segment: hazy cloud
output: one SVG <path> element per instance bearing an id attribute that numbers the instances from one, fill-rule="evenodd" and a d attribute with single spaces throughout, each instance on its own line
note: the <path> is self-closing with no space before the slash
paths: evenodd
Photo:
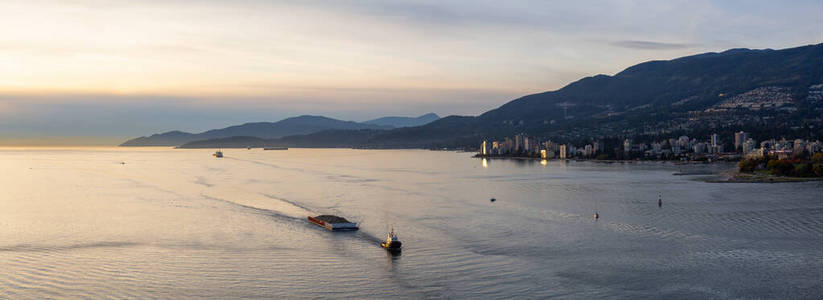
<path id="1" fill-rule="evenodd" d="M 270 121 L 301 114 L 321 114 L 348 120 L 363 120 L 388 115 L 417 115 L 425 113 L 476 115 L 522 95 L 557 89 L 582 77 L 597 74 L 614 74 L 637 63 L 741 47 L 777 49 L 823 42 L 819 28 L 823 28 L 823 1 L 797 0 L 790 5 L 772 1 L 671 0 L 667 1 L 630 0 L 552 1 L 526 0 L 499 1 L 455 0 L 340 0 L 330 1 L 308 0 L 178 0 L 156 1 L 37 0 L 0 2 L 0 93 L 0 135 L 140 135 L 175 129 L 195 131 L 251 121 Z"/>
<path id="2" fill-rule="evenodd" d="M 612 42 L 612 45 L 619 47 L 625 48 L 636 49 L 659 50 L 686 49 L 699 47 L 701 44 L 677 43 L 656 42 L 652 41 L 628 40 Z"/>

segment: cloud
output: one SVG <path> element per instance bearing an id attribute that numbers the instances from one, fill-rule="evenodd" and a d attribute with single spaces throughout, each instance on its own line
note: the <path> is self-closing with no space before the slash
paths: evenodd
<path id="1" fill-rule="evenodd" d="M 612 42 L 611 44 L 618 47 L 633 49 L 656 50 L 665 50 L 682 49 L 686 49 L 700 47 L 700 44 L 682 43 L 678 43 L 656 42 L 652 41 L 630 40 L 624 40 L 620 41 Z"/>
<path id="2" fill-rule="evenodd" d="M 365 120 L 387 115 L 417 115 L 425 113 L 476 115 L 525 94 L 557 89 L 584 76 L 615 73 L 640 62 L 740 47 L 775 49 L 820 42 L 823 6 L 819 0 L 796 1 L 789 5 L 767 1 L 743 5 L 737 1 L 703 0 L 648 1 L 644 0 L 541 1 L 401 0 L 255 0 L 153 1 L 39 0 L 35 1 L 0 1 L 0 78 L 0 134 L 44 134 L 73 136 L 140 135 L 174 129 L 197 131 L 251 121 L 270 121 L 301 114 L 321 114 L 346 120 Z"/>

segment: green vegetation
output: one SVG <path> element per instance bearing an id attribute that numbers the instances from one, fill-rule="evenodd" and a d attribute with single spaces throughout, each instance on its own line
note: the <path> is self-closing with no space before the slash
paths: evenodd
<path id="1" fill-rule="evenodd" d="M 761 161 L 757 159 L 745 159 L 743 160 L 742 160 L 738 163 L 739 171 L 745 173 L 751 173 L 758 169 L 758 168 L 761 163 Z"/>
<path id="2" fill-rule="evenodd" d="M 738 163 L 739 173 L 753 173 L 765 171 L 774 176 L 795 177 L 823 177 L 823 153 L 817 153 L 808 161 L 796 159 L 792 160 L 782 159 L 778 159 L 773 157 L 753 158 L 746 158 Z"/>

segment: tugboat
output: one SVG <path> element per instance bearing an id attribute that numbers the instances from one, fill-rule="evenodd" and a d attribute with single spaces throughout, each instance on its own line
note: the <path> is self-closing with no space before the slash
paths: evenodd
<path id="1" fill-rule="evenodd" d="M 217 158 L 222 158 L 223 156 L 223 155 L 222 151 L 219 150 L 217 151 L 212 155 Z"/>
<path id="2" fill-rule="evenodd" d="M 401 251 L 402 242 L 401 241 L 400 242 L 392 227 L 392 229 L 388 235 L 386 241 L 381 243 L 381 246 L 387 250 L 393 252 Z"/>

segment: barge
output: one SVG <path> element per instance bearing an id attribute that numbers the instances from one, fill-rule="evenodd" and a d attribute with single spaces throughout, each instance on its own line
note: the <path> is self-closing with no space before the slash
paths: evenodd
<path id="1" fill-rule="evenodd" d="M 353 231 L 359 229 L 356 223 L 351 222 L 346 219 L 342 217 L 331 215 L 320 215 L 315 217 L 309 216 L 308 221 L 332 231 Z"/>

